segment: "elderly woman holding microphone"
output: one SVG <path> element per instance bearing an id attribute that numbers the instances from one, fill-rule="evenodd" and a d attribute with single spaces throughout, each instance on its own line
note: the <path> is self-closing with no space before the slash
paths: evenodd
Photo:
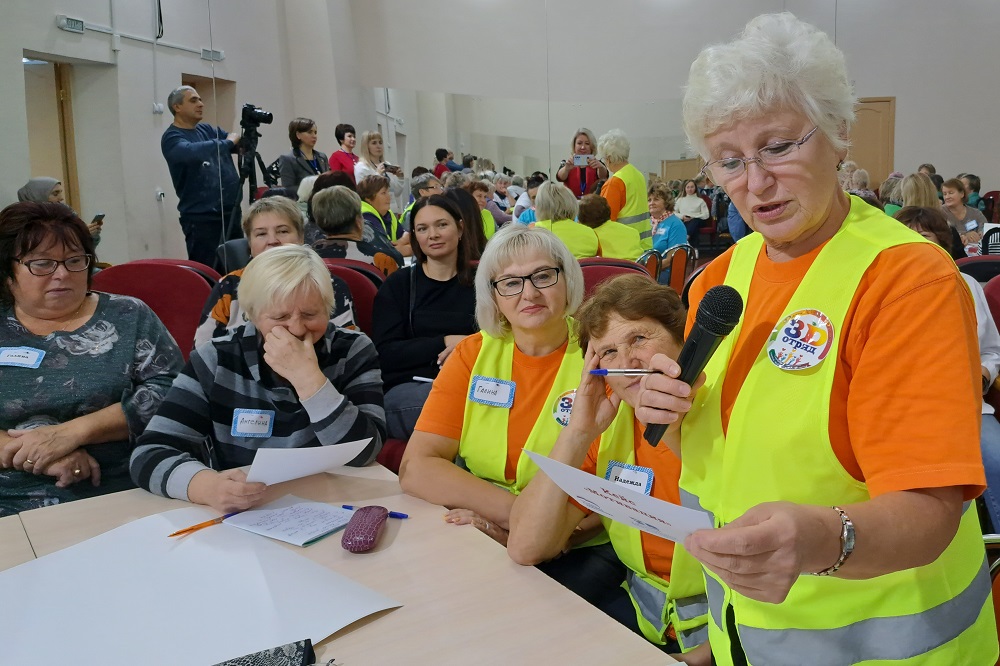
<path id="1" fill-rule="evenodd" d="M 650 363 L 664 374 L 645 377 L 640 420 L 672 423 L 666 439 L 682 453 L 681 500 L 710 512 L 718 529 L 694 532 L 683 545 L 703 565 L 708 596 L 710 645 L 717 664 L 877 663 L 986 665 L 996 663 L 999 648 L 978 516 L 962 506 L 981 493 L 986 482 L 979 450 L 980 375 L 973 302 L 953 263 L 942 250 L 840 188 L 836 168 L 846 157 L 855 101 L 842 54 L 826 34 L 786 13 L 755 18 L 734 42 L 705 49 L 692 65 L 683 105 L 684 128 L 714 181 L 724 187 L 748 225 L 756 231 L 713 262 L 692 286 L 688 329 L 707 289 L 725 282 L 747 303 L 741 321 L 707 363 L 704 385 L 695 389 L 675 379 L 680 371 L 672 362 Z"/>

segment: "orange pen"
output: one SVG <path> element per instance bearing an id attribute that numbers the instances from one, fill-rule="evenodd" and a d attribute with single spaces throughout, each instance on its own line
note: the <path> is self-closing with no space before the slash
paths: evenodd
<path id="1" fill-rule="evenodd" d="M 208 521 L 207 521 L 181 529 L 167 536 L 170 537 L 174 537 L 188 534 L 217 524 L 221 524 L 224 520 L 241 512 L 233 512 Z"/>

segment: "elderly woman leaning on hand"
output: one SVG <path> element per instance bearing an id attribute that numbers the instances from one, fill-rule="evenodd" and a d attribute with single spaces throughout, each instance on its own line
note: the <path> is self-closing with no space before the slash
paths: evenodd
<path id="1" fill-rule="evenodd" d="M 680 504 L 678 485 L 681 466 L 679 458 L 666 446 L 652 447 L 643 438 L 644 426 L 635 415 L 650 384 L 667 376 L 598 377 L 590 374 L 593 369 L 653 369 L 670 372 L 681 348 L 686 312 L 675 291 L 637 275 L 619 276 L 601 284 L 577 313 L 578 331 L 586 360 L 569 425 L 560 434 L 548 457 L 603 477 L 612 468 L 637 470 L 647 479 L 645 488 L 635 489 L 661 500 Z M 603 522 L 619 559 L 628 567 L 615 591 L 599 604 L 600 609 L 669 652 L 690 651 L 707 640 L 704 588 L 699 564 L 672 542 L 605 518 Z M 569 497 L 544 474 L 537 476 L 512 505 L 508 554 L 520 564 L 533 564 L 559 556 L 568 537 L 589 512 Z M 699 651 L 704 664 L 710 658 L 706 647 Z M 667 634 L 672 626 L 676 641 Z M 700 655 L 694 652 L 687 663 Z"/>
<path id="2" fill-rule="evenodd" d="M 83 221 L 62 203 L 15 203 L 0 212 L 0 500 L 0 516 L 132 487 L 127 471 L 128 456 L 134 442 L 156 410 L 183 363 L 181 353 L 164 326 L 144 303 L 132 298 L 88 291 L 94 258 L 94 242 Z"/>
<path id="3" fill-rule="evenodd" d="M 286 245 L 269 250 L 253 259 L 243 273 L 237 294 L 251 321 L 195 349 L 132 453 L 130 472 L 137 485 L 159 495 L 205 504 L 225 513 L 250 508 L 262 499 L 266 485 L 246 482 L 246 474 L 237 468 L 251 463 L 258 448 L 294 448 L 336 445 L 343 442 L 371 438 L 370 444 L 349 464 L 360 466 L 372 462 L 381 447 L 386 431 L 382 399 L 382 386 L 375 347 L 364 334 L 338 328 L 329 321 L 335 298 L 326 266 L 311 248 L 297 245 Z M 258 423 L 251 427 L 241 415 L 252 414 Z"/>
<path id="4" fill-rule="evenodd" d="M 446 518 L 452 523 L 472 524 L 506 546 L 511 505 L 539 469 L 522 450 L 535 451 L 547 455 L 569 418 L 584 361 L 569 318 L 582 302 L 584 288 L 581 268 L 566 246 L 547 230 L 510 225 L 497 232 L 482 256 L 475 279 L 477 320 L 482 330 L 460 342 L 449 356 L 434 383 L 406 449 L 400 468 L 400 484 L 406 493 L 452 509 Z M 606 544 L 576 549 L 539 568 L 591 601 L 619 584 L 624 571 Z M 573 541 L 585 541 L 591 534 L 580 532 Z M 584 527 L 599 531 L 597 518 Z M 465 469 L 455 464 L 456 456 L 464 462 Z"/>
<path id="5" fill-rule="evenodd" d="M 786 13 L 756 17 L 733 43 L 706 48 L 693 63 L 683 105 L 685 132 L 707 163 L 705 169 L 726 190 L 745 221 L 755 231 L 710 264 L 692 287 L 688 328 L 706 290 L 724 282 L 740 292 L 746 305 L 742 321 L 716 351 L 680 427 L 670 427 L 666 436 L 682 451 L 681 498 L 710 512 L 718 529 L 694 532 L 683 545 L 704 567 L 709 606 L 709 638 L 718 665 L 798 663 L 822 655 L 825 663 L 995 664 L 999 649 L 978 516 L 962 506 L 982 492 L 985 480 L 979 449 L 980 376 L 974 307 L 965 283 L 943 251 L 839 187 L 836 167 L 846 156 L 855 100 L 842 54 L 826 34 Z M 666 399 L 689 396 L 690 388 L 676 381 L 665 388 L 661 414 L 639 413 L 642 420 L 677 423 L 685 409 Z"/>

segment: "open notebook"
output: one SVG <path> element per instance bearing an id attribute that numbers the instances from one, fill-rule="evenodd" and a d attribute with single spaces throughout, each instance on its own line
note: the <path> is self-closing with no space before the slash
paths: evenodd
<path id="1" fill-rule="evenodd" d="M 247 531 L 302 547 L 309 545 L 346 526 L 353 514 L 352 511 L 328 504 L 310 501 L 291 495 L 287 495 L 261 507 L 240 513 L 225 519 L 224 524 L 240 528 Z"/>

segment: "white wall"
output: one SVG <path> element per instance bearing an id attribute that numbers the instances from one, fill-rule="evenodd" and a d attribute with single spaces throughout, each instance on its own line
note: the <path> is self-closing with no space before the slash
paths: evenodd
<path id="1" fill-rule="evenodd" d="M 687 146 L 680 127 L 680 101 L 690 62 L 706 44 L 730 39 L 756 14 L 787 9 L 831 34 L 845 53 L 858 96 L 896 96 L 895 167 L 907 173 L 929 160 L 944 174 L 971 171 L 981 176 L 985 189 L 1000 189 L 1000 133 L 993 131 L 992 110 L 1000 106 L 1000 88 L 992 83 L 992 65 L 1000 60 L 1000 12 L 995 0 L 880 0 L 669 0 L 546 0 L 542 2 L 463 2 L 395 0 L 351 0 L 359 32 L 369 39 L 384 37 L 383 48 L 362 60 L 361 75 L 366 83 L 482 97 L 517 97 L 548 101 L 553 163 L 559 163 L 577 126 L 587 126 L 597 134 L 620 126 L 633 140 L 633 160 L 642 171 L 659 171 L 659 160 L 680 158 Z M 468 55 L 455 51 L 468 43 Z"/>
<path id="2" fill-rule="evenodd" d="M 419 164 L 431 166 L 435 147 L 478 153 L 521 171 L 552 158 L 553 165 L 565 156 L 573 130 L 584 124 L 598 134 L 619 126 L 633 139 L 633 161 L 644 171 L 658 171 L 659 159 L 680 157 L 685 149 L 679 119 L 681 90 L 691 60 L 706 43 L 729 39 L 755 14 L 787 8 L 832 34 L 845 53 L 859 96 L 896 96 L 896 168 L 906 172 L 929 160 L 946 176 L 965 169 L 981 175 L 985 189 L 1000 188 L 1000 134 L 992 130 L 992 110 L 1000 105 L 1000 88 L 991 84 L 993 63 L 1000 61 L 1000 15 L 993 0 L 881 0 L 743 0 L 503 0 L 210 0 L 174 0 L 163 4 L 166 41 L 194 48 L 211 47 L 225 51 L 225 61 L 212 64 L 188 52 L 123 39 L 116 54 L 110 36 L 91 32 L 79 36 L 56 29 L 55 14 L 67 12 L 94 24 L 111 25 L 123 32 L 152 37 L 153 0 L 7 0 L 0 28 L 0 146 L 0 205 L 15 200 L 16 191 L 32 174 L 22 54 L 74 63 L 74 107 L 83 217 L 100 210 L 107 214 L 101 258 L 114 261 L 147 256 L 184 256 L 174 194 L 159 148 L 160 136 L 172 118 L 151 113 L 185 73 L 236 81 L 236 102 L 251 101 L 275 113 L 275 124 L 262 128 L 261 153 L 267 163 L 288 149 L 286 123 L 297 114 L 312 117 L 320 124 L 320 149 L 334 150 L 333 126 L 350 121 L 361 132 L 377 125 L 375 87 L 389 87 L 395 128 L 406 135 L 406 171 Z M 166 202 L 155 202 L 157 187 L 167 192 Z"/>
<path id="3" fill-rule="evenodd" d="M 5 2 L 6 20 L 0 23 L 0 80 L 6 93 L 0 97 L 0 146 L 0 206 L 16 200 L 16 191 L 31 175 L 22 54 L 26 53 L 74 63 L 73 102 L 83 215 L 86 220 L 99 210 L 107 214 L 100 252 L 103 260 L 114 262 L 149 256 L 185 256 L 183 239 L 177 220 L 176 199 L 159 146 L 160 137 L 172 119 L 169 112 L 156 116 L 152 111 L 153 102 L 165 103 L 168 92 L 179 84 L 183 73 L 236 81 L 236 103 L 253 102 L 275 114 L 274 124 L 263 127 L 259 150 L 267 164 L 289 149 L 286 123 L 298 114 L 315 118 L 321 127 L 320 149 L 327 151 L 334 149 L 333 126 L 345 118 L 361 126 L 375 122 L 370 93 L 358 83 L 355 61 L 342 52 L 351 21 L 348 0 L 211 0 L 174 0 L 163 4 L 165 41 L 197 49 L 209 47 L 225 51 L 225 61 L 214 63 L 201 60 L 198 54 L 157 46 L 122 38 L 120 53 L 111 52 L 111 36 L 90 31 L 81 36 L 56 29 L 55 16 L 63 12 L 97 25 L 110 26 L 113 8 L 115 27 L 121 32 L 149 38 L 153 37 L 153 0 L 77 0 L 69 4 L 55 0 L 17 0 Z M 168 194 L 162 203 L 154 198 L 158 187 Z"/>

